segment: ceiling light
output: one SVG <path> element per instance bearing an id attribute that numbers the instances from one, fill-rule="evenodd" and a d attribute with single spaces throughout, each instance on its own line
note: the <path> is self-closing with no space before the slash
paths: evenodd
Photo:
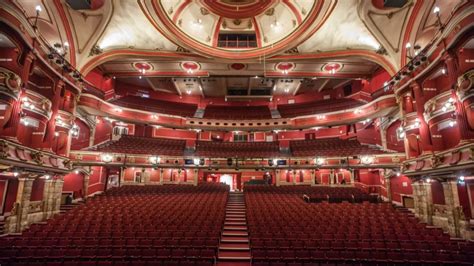
<path id="1" fill-rule="evenodd" d="M 465 180 L 465 176 L 461 175 L 460 177 L 459 175 L 459 181 L 464 182 Z"/>
<path id="2" fill-rule="evenodd" d="M 63 43 L 65 44 L 62 46 L 66 47 L 69 47 L 69 43 L 67 41 Z"/>
<path id="3" fill-rule="evenodd" d="M 433 13 L 438 14 L 439 14 L 440 10 L 441 9 L 437 6 L 435 6 L 433 10 Z"/>
<path id="4" fill-rule="evenodd" d="M 409 42 L 405 44 L 407 45 L 405 46 L 407 50 L 408 49 L 411 48 L 411 44 Z"/>
<path id="5" fill-rule="evenodd" d="M 36 12 L 38 13 L 42 11 L 42 7 L 39 5 L 38 4 L 35 8 Z"/>

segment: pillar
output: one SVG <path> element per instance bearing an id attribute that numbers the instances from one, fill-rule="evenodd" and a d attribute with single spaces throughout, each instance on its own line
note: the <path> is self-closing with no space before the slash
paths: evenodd
<path id="1" fill-rule="evenodd" d="M 44 181 L 43 201 L 43 220 L 45 220 L 49 219 L 52 215 L 53 196 L 54 188 L 54 183 L 53 185 L 54 180 L 50 179 Z"/>
<path id="2" fill-rule="evenodd" d="M 314 186 L 316 184 L 315 175 L 315 171 L 313 168 L 311 171 L 310 169 L 311 179 L 311 186 Z"/>
<path id="3" fill-rule="evenodd" d="M 419 134 L 421 142 L 422 149 L 422 153 L 426 153 L 432 151 L 432 147 L 430 131 L 427 123 L 424 118 L 424 107 L 425 101 L 422 89 L 420 85 L 416 82 L 412 82 L 410 85 L 415 95 L 417 113 L 417 117 L 419 120 Z"/>
<path id="4" fill-rule="evenodd" d="M 200 169 L 196 168 L 194 169 L 193 184 L 195 186 L 199 185 L 198 184 L 198 174 L 199 170 Z"/>
<path id="5" fill-rule="evenodd" d="M 281 176 L 282 171 L 280 170 L 276 170 L 275 180 L 275 184 L 278 188 L 280 186 Z"/>
<path id="6" fill-rule="evenodd" d="M 383 172 L 385 182 L 385 186 L 387 193 L 387 197 L 389 202 L 392 203 L 392 198 L 391 181 L 391 177 L 393 176 L 393 172 L 386 169 L 384 169 L 384 174 Z"/>
<path id="7" fill-rule="evenodd" d="M 58 80 L 55 85 L 54 94 L 51 100 L 52 104 L 51 109 L 52 114 L 50 119 L 47 124 L 43 141 L 43 149 L 48 150 L 49 150 L 54 146 L 53 142 L 58 141 L 55 138 L 54 134 L 56 129 L 56 119 L 61 101 L 61 92 L 64 88 L 65 83 L 61 80 Z"/>
<path id="8" fill-rule="evenodd" d="M 9 225 L 9 228 L 14 228 L 14 232 L 18 233 L 22 231 L 28 227 L 28 215 L 30 207 L 30 200 L 33 182 L 36 176 L 27 175 L 18 179 L 18 186 L 16 200 L 14 207 L 14 212 L 12 212 L 12 216 L 7 217 L 11 219 L 16 218 L 15 224 L 13 227 Z"/>
<path id="9" fill-rule="evenodd" d="M 431 189 L 431 183 L 424 182 L 420 180 L 413 183 L 412 182 L 415 208 L 415 214 L 424 222 L 432 226 L 433 206 L 432 196 Z"/>
<path id="10" fill-rule="evenodd" d="M 294 170 L 290 172 L 290 175 L 293 185 L 296 185 L 297 181 L 297 179 L 296 170 Z"/>
<path id="11" fill-rule="evenodd" d="M 387 150 L 387 139 L 386 137 L 387 131 L 385 126 L 380 126 L 382 127 L 379 127 L 380 132 L 381 142 L 383 149 Z"/>
<path id="12" fill-rule="evenodd" d="M 89 184 L 90 176 L 89 174 L 84 174 L 83 181 L 82 192 L 83 190 L 83 200 L 85 201 L 87 200 Z"/>
<path id="13" fill-rule="evenodd" d="M 163 185 L 164 181 L 164 177 L 163 175 L 164 169 L 162 168 L 160 168 L 159 173 L 159 179 L 160 185 Z"/>
<path id="14" fill-rule="evenodd" d="M 353 185 L 354 185 L 355 181 L 355 173 L 354 169 L 350 169 L 350 184 Z"/>
<path id="15" fill-rule="evenodd" d="M 96 124 L 94 123 L 92 127 L 90 129 L 89 145 L 89 146 L 93 146 L 95 141 L 95 134 L 96 128 Z"/>
<path id="16" fill-rule="evenodd" d="M 331 169 L 330 172 L 329 179 L 329 183 L 330 185 L 334 184 L 334 173 L 335 175 L 334 169 Z"/>
<path id="17" fill-rule="evenodd" d="M 465 220 L 463 212 L 461 204 L 460 206 L 457 184 L 457 182 L 450 180 L 451 181 L 442 182 L 446 208 L 448 217 L 448 231 L 451 236 L 457 237 L 461 237 L 461 231 L 462 227 L 461 225 L 461 221 Z"/>
<path id="18" fill-rule="evenodd" d="M 19 98 L 15 101 L 14 99 L 12 106 L 11 114 L 9 119 L 6 123 L 2 129 L 1 135 L 12 140 L 16 140 L 17 134 L 21 116 L 21 98 Z M 32 67 L 35 57 L 32 51 L 29 51 L 24 58 L 23 66 L 20 75 L 19 75 L 22 83 L 21 88 L 23 91 L 28 83 Z M 21 90 L 19 95 L 21 97 L 22 93 Z"/>
<path id="19" fill-rule="evenodd" d="M 122 167 L 120 169 L 120 186 L 123 186 L 124 184 L 125 169 L 126 168 Z"/>

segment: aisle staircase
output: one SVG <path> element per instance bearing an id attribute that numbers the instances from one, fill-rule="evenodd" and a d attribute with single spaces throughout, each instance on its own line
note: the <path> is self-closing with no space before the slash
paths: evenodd
<path id="1" fill-rule="evenodd" d="M 251 256 L 250 251 L 248 234 L 246 216 L 246 209 L 244 196 L 242 192 L 230 192 L 226 208 L 226 215 L 219 248 L 218 257 L 218 266 L 237 265 L 250 265 Z"/>

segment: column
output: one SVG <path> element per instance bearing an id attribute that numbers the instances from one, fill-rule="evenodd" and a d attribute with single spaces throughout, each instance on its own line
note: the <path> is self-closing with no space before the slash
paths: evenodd
<path id="1" fill-rule="evenodd" d="M 194 169 L 194 174 L 193 179 L 194 177 L 193 181 L 193 185 L 196 186 L 198 185 L 198 175 L 199 169 L 197 168 Z"/>
<path id="2" fill-rule="evenodd" d="M 334 174 L 334 169 L 331 169 L 330 172 L 329 179 L 329 183 L 330 185 L 334 184 L 334 176 L 335 172 Z"/>
<path id="3" fill-rule="evenodd" d="M 18 186 L 16 200 L 14 207 L 12 211 L 12 215 L 8 217 L 6 221 L 7 227 L 7 231 L 11 233 L 15 232 L 19 233 L 28 227 L 28 217 L 31 193 L 33 183 L 35 176 L 31 175 L 24 175 L 18 179 Z"/>
<path id="4" fill-rule="evenodd" d="M 311 171 L 310 169 L 311 177 L 311 186 L 314 186 L 316 184 L 315 175 L 315 171 L 313 168 Z"/>
<path id="5" fill-rule="evenodd" d="M 462 208 L 459 201 L 457 182 L 452 180 L 450 181 L 442 182 L 444 195 L 445 199 L 445 204 L 447 208 L 448 222 L 448 231 L 451 236 L 457 237 L 461 237 L 461 230 L 462 228 L 461 221 L 465 220 Z"/>
<path id="6" fill-rule="evenodd" d="M 119 176 L 120 180 L 120 186 L 123 186 L 124 184 L 125 169 L 126 168 L 122 167 L 120 169 L 120 178 Z"/>
<path id="7" fill-rule="evenodd" d="M 43 201 L 43 220 L 45 220 L 49 219 L 52 215 L 53 194 L 54 189 L 53 188 L 53 182 L 54 180 L 49 179 L 44 181 Z"/>
<path id="8" fill-rule="evenodd" d="M 54 135 L 56 128 L 56 119 L 58 112 L 61 100 L 61 92 L 64 88 L 65 83 L 61 80 L 58 80 L 55 85 L 54 91 L 54 95 L 51 100 L 52 104 L 51 109 L 52 114 L 51 117 L 46 126 L 45 133 L 43 141 L 43 149 L 48 150 L 49 150 L 54 146 L 52 142 L 57 142 Z"/>
<path id="9" fill-rule="evenodd" d="M 15 140 L 18 132 L 18 127 L 20 122 L 21 110 L 21 98 L 13 101 L 12 106 L 11 115 L 8 121 L 2 129 L 1 135 L 8 138 Z M 20 74 L 20 78 L 22 83 L 19 96 L 21 97 L 21 90 L 23 90 L 28 82 L 33 62 L 35 58 L 34 54 L 30 50 L 26 55 L 23 64 L 22 72 Z"/>
<path id="10" fill-rule="evenodd" d="M 83 185 L 82 189 L 83 193 L 83 200 L 85 201 L 87 200 L 89 184 L 90 176 L 89 174 L 84 174 L 83 177 Z"/>
<path id="11" fill-rule="evenodd" d="M 380 126 L 382 127 L 379 127 L 381 139 L 381 143 L 384 150 L 385 149 L 386 151 L 387 147 L 387 139 L 386 137 L 387 131 L 385 126 Z"/>
<path id="12" fill-rule="evenodd" d="M 350 169 L 350 184 L 353 185 L 354 185 L 355 181 L 354 175 L 355 177 L 354 169 Z"/>
<path id="13" fill-rule="evenodd" d="M 54 182 L 54 192 L 53 196 L 52 213 L 53 215 L 59 213 L 60 211 L 61 202 L 62 198 L 62 191 L 64 180 L 63 182 L 62 176 L 61 178 L 55 179 Z"/>
<path id="14" fill-rule="evenodd" d="M 164 181 L 164 177 L 163 175 L 164 169 L 162 168 L 160 168 L 159 172 L 160 170 L 159 175 L 160 185 L 163 185 Z"/>
<path id="15" fill-rule="evenodd" d="M 432 151 L 432 147 L 430 131 L 428 126 L 424 118 L 424 107 L 425 101 L 422 89 L 420 85 L 416 82 L 412 82 L 410 85 L 415 95 L 417 113 L 417 117 L 419 120 L 420 125 L 418 131 L 419 129 L 419 134 L 421 142 L 422 149 L 422 153 L 426 153 Z"/>
<path id="16" fill-rule="evenodd" d="M 384 173 L 385 186 L 387 193 L 387 197 L 389 202 L 392 203 L 392 199 L 391 182 L 391 178 L 393 175 L 392 171 L 388 171 L 387 169 L 384 169 Z"/>
<path id="17" fill-rule="evenodd" d="M 95 133 L 96 129 L 96 125 L 94 122 L 94 124 L 90 129 L 89 145 L 89 146 L 93 146 L 95 141 Z"/>
<path id="18" fill-rule="evenodd" d="M 296 185 L 297 181 L 297 179 L 296 170 L 294 170 L 290 172 L 290 175 L 293 185 Z"/>
<path id="19" fill-rule="evenodd" d="M 415 214 L 424 222 L 432 226 L 433 206 L 431 188 L 431 184 L 420 180 L 412 184 L 413 188 L 413 192 L 415 208 Z"/>
<path id="20" fill-rule="evenodd" d="M 281 172 L 282 174 L 281 170 L 276 170 L 275 173 L 276 171 L 275 178 L 276 178 L 275 181 L 276 186 L 278 187 L 280 186 L 281 176 Z"/>

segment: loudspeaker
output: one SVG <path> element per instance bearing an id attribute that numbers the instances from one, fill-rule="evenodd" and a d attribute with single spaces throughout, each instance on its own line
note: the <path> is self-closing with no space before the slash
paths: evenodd
<path id="1" fill-rule="evenodd" d="M 273 166 L 273 160 L 271 159 L 268 160 L 268 165 L 271 166 Z"/>
<path id="2" fill-rule="evenodd" d="M 231 158 L 227 158 L 227 165 L 230 166 L 233 164 L 233 159 Z"/>
<path id="3" fill-rule="evenodd" d="M 205 164 L 205 161 L 202 157 L 199 161 L 199 163 L 201 166 Z"/>

